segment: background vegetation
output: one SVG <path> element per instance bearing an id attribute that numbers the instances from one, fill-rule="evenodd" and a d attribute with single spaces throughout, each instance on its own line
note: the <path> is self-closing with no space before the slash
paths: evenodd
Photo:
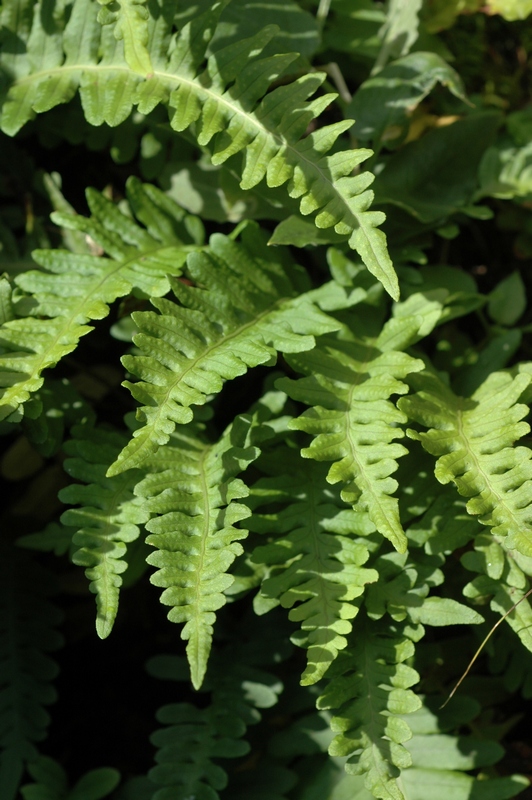
<path id="1" fill-rule="evenodd" d="M 422 800 L 496 800 L 529 795 L 532 755 L 528 717 L 532 692 L 532 607 L 525 599 L 498 628 L 457 696 L 440 707 L 490 627 L 528 590 L 532 568 L 532 465 L 530 445 L 532 196 L 532 3 L 527 0 L 321 0 L 176 4 L 173 0 L 2 0 L 0 41 L 0 411 L 2 506 L 0 552 L 0 794 L 2 800 Z"/>

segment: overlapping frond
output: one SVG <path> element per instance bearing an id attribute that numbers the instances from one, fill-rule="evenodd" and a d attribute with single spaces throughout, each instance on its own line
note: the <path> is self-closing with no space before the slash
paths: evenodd
<path id="1" fill-rule="evenodd" d="M 314 438 L 310 446 L 302 450 L 302 456 L 322 461 L 335 461 L 326 478 L 331 483 L 343 482 L 342 498 L 368 511 L 370 518 L 380 533 L 390 539 L 398 551 L 405 552 L 406 538 L 399 519 L 398 500 L 392 496 L 398 484 L 390 475 L 398 468 L 396 459 L 407 453 L 406 448 L 394 440 L 404 437 L 403 425 L 408 419 L 389 399 L 392 394 L 403 394 L 409 390 L 403 379 L 411 373 L 423 369 L 423 362 L 400 351 L 409 344 L 421 323 L 416 316 L 393 319 L 385 325 L 381 333 L 375 340 L 352 336 L 321 337 L 312 352 L 286 357 L 293 369 L 306 376 L 298 380 L 282 379 L 277 384 L 291 397 L 312 407 L 291 423 L 291 427 L 312 434 Z"/>
<path id="2" fill-rule="evenodd" d="M 530 382 L 530 375 L 522 372 L 514 376 L 507 372 L 493 372 L 469 399 L 459 397 L 435 374 L 426 372 L 411 380 L 418 389 L 416 394 L 399 400 L 398 405 L 411 419 L 428 428 L 427 432 L 408 431 L 409 436 L 419 440 L 427 451 L 438 458 L 434 473 L 441 484 L 453 482 L 461 495 L 470 498 L 466 507 L 469 513 L 479 517 L 480 523 L 491 526 L 494 536 L 503 537 L 505 546 L 532 558 L 532 451 L 526 446 L 513 447 L 514 442 L 530 430 L 530 426 L 521 420 L 530 412 L 526 405 L 517 401 Z"/>
<path id="3" fill-rule="evenodd" d="M 239 541 L 247 537 L 247 530 L 237 528 L 236 524 L 250 515 L 249 508 L 236 500 L 247 496 L 249 490 L 237 476 L 258 456 L 259 450 L 249 443 L 252 420 L 250 416 L 238 416 L 217 443 L 209 443 L 196 423 L 180 429 L 174 436 L 171 443 L 161 449 L 146 463 L 149 473 L 135 488 L 137 496 L 145 499 L 145 509 L 154 516 L 146 526 L 150 533 L 145 541 L 157 549 L 146 560 L 158 569 L 150 581 L 163 589 L 161 602 L 172 607 L 167 615 L 172 622 L 185 623 L 181 636 L 188 641 L 187 652 L 193 685 L 200 688 L 206 671 L 216 613 L 227 601 L 223 593 L 234 580 L 227 572 L 235 558 L 244 551 Z"/>
<path id="4" fill-rule="evenodd" d="M 409 726 L 402 716 L 418 709 L 422 702 L 409 688 L 420 680 L 417 672 L 404 662 L 414 654 L 414 644 L 395 626 L 375 623 L 370 626 L 361 623 L 360 619 L 352 635 L 352 645 L 341 653 L 331 668 L 331 680 L 318 702 L 318 708 L 335 710 L 331 722 L 332 730 L 338 733 L 328 750 L 332 756 L 348 756 L 346 771 L 352 774 L 365 774 L 366 787 L 379 800 L 405 800 L 397 781 L 400 771 L 411 765 L 412 759 L 404 745 L 412 736 Z"/>
<path id="5" fill-rule="evenodd" d="M 290 264 L 283 264 L 259 245 L 257 255 L 221 234 L 213 234 L 208 250 L 191 254 L 187 261 L 187 276 L 194 284 L 190 286 L 180 281 L 172 281 L 173 291 L 181 305 L 167 299 L 155 299 L 151 302 L 160 312 L 136 312 L 132 315 L 139 332 L 133 340 L 143 355 L 125 356 L 122 360 L 127 370 L 141 379 L 136 383 L 124 382 L 135 398 L 143 404 L 136 415 L 144 422 L 110 470 L 110 475 L 140 464 L 161 445 L 165 444 L 176 425 L 191 421 L 193 414 L 190 406 L 204 404 L 209 394 L 219 393 L 225 380 L 244 374 L 248 368 L 273 361 L 278 351 L 285 353 L 312 349 L 315 342 L 314 336 L 338 328 L 338 323 L 319 310 L 303 292 L 308 285 L 303 271 Z M 253 229 L 248 232 L 256 238 L 260 231 Z"/>
<path id="6" fill-rule="evenodd" d="M 532 651 L 532 607 L 528 599 L 521 600 L 530 586 L 527 577 L 532 575 L 532 559 L 523 555 L 515 550 L 510 555 L 504 546 L 505 540 L 482 532 L 475 538 L 474 549 L 464 554 L 461 559 L 462 564 L 470 570 L 480 574 L 463 589 L 465 596 L 477 601 L 492 596 L 491 607 L 496 613 L 505 614 L 519 600 L 519 605 L 505 618 L 507 623 L 515 632 L 527 650 Z"/>
<path id="7" fill-rule="evenodd" d="M 88 190 L 87 197 L 92 214 L 88 219 L 81 216 L 58 213 L 55 218 L 62 226 L 86 233 L 99 255 L 77 254 L 62 250 L 38 250 L 33 253 L 34 260 L 44 269 L 24 272 L 15 279 L 15 284 L 29 297 L 16 306 L 24 315 L 4 323 L 0 328 L 0 384 L 0 419 L 6 418 L 19 408 L 43 383 L 42 373 L 45 368 L 53 366 L 64 356 L 74 350 L 80 338 L 93 329 L 86 322 L 104 318 L 108 313 L 110 303 L 134 290 L 146 295 L 160 296 L 169 290 L 168 275 L 179 275 L 188 251 L 201 242 L 201 230 L 195 230 L 194 218 L 187 219 L 183 211 L 159 190 L 131 178 L 128 183 L 127 193 L 130 206 L 138 221 L 123 213 L 111 202 L 94 190 Z M 103 257 L 104 250 L 109 257 Z"/>
<path id="8" fill-rule="evenodd" d="M 88 425 L 76 425 L 72 430 L 73 437 L 63 445 L 68 458 L 64 461 L 64 468 L 73 479 L 84 483 L 73 483 L 60 491 L 59 496 L 62 502 L 81 507 L 64 511 L 60 521 L 75 530 L 72 542 L 75 548 L 72 557 L 74 563 L 85 568 L 86 578 L 91 581 L 89 589 L 96 595 L 97 616 L 96 621 L 96 631 L 101 638 L 106 638 L 111 632 L 118 609 L 119 593 L 122 582 L 121 574 L 127 569 L 127 563 L 124 559 L 128 544 L 137 539 L 140 534 L 140 526 L 148 520 L 149 514 L 140 498 L 133 494 L 134 487 L 144 475 L 139 469 L 113 477 L 106 477 L 106 470 L 124 444 L 126 438 L 122 433 Z"/>
<path id="9" fill-rule="evenodd" d="M 275 537 L 269 545 L 255 547 L 253 561 L 266 564 L 273 569 L 272 575 L 263 582 L 255 607 L 260 613 L 262 600 L 270 608 L 273 598 L 291 610 L 288 618 L 301 623 L 301 631 L 292 640 L 307 649 L 307 666 L 300 681 L 305 686 L 319 681 L 339 652 L 347 646 L 347 636 L 352 628 L 352 620 L 358 613 L 365 584 L 377 580 L 378 572 L 363 567 L 369 556 L 368 548 L 357 535 L 371 533 L 374 529 L 366 514 L 353 511 L 343 504 L 335 487 L 328 486 L 325 480 L 326 470 L 321 464 L 302 460 L 297 451 L 285 448 L 278 450 L 275 474 L 255 482 L 247 502 L 254 512 L 247 524 L 250 530 Z M 261 505 L 279 505 L 279 510 L 274 513 L 260 514 Z"/>
<path id="10" fill-rule="evenodd" d="M 399 294 L 397 278 L 387 251 L 385 234 L 376 227 L 384 221 L 384 213 L 368 210 L 373 198 L 371 173 L 351 174 L 372 153 L 367 148 L 333 152 L 338 137 L 352 126 L 352 120 L 342 120 L 307 133 L 308 126 L 337 96 L 331 93 L 307 102 L 324 81 L 325 73 L 311 73 L 268 91 L 297 55 L 283 53 L 260 59 L 260 53 L 276 32 L 276 26 L 268 26 L 251 38 L 233 42 L 206 58 L 206 50 L 224 3 L 214 3 L 208 12 L 193 19 L 177 34 L 172 33 L 173 18 L 164 9 L 133 0 L 120 0 L 115 25 L 99 26 L 97 5 L 91 0 L 77 0 L 69 9 L 70 16 L 52 3 L 35 3 L 30 26 L 31 8 L 23 16 L 9 11 L 17 0 L 6 0 L 5 36 L 20 40 L 25 51 L 23 60 L 9 53 L 1 62 L 6 92 L 0 124 L 5 132 L 14 135 L 28 119 L 72 98 L 78 89 L 88 123 L 117 125 L 129 116 L 134 106 L 145 115 L 161 103 L 168 106 L 172 128 L 180 132 L 192 126 L 199 144 L 210 149 L 213 162 L 218 165 L 237 153 L 243 153 L 241 188 L 250 189 L 265 179 L 270 188 L 287 184 L 289 196 L 299 199 L 302 214 L 315 214 L 315 225 L 345 234 L 366 265 L 396 300 Z"/>
<path id="11" fill-rule="evenodd" d="M 188 703 L 182 703 L 164 706 L 157 712 L 157 719 L 166 726 L 155 732 L 150 739 L 157 748 L 156 759 L 157 765 L 150 770 L 149 777 L 154 784 L 161 787 L 154 795 L 154 800 L 186 800 L 192 797 L 202 800 L 219 800 L 219 792 L 227 786 L 228 776 L 218 759 L 239 758 L 250 751 L 249 743 L 243 739 L 248 727 L 261 721 L 260 709 L 269 708 L 277 703 L 282 685 L 274 676 L 241 660 L 245 654 L 229 648 L 214 657 L 207 677 L 208 687 L 211 691 L 209 704 L 201 708 Z M 182 673 L 180 659 L 169 656 L 159 656 L 148 661 L 148 671 L 159 678 L 177 680 Z"/>
<path id="12" fill-rule="evenodd" d="M 0 549 L 0 748 L 0 795 L 3 800 L 15 800 L 25 762 L 34 759 L 37 754 L 34 744 L 45 738 L 50 718 L 44 707 L 55 701 L 55 691 L 51 683 L 57 673 L 57 666 L 48 654 L 61 646 L 62 638 L 55 629 L 61 619 L 61 614 L 49 599 L 56 591 L 55 582 L 51 575 L 21 551 L 2 545 Z"/>

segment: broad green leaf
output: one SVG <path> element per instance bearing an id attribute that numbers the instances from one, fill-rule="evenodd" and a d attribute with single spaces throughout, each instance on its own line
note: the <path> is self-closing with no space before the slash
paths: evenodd
<path id="1" fill-rule="evenodd" d="M 501 118 L 498 112 L 486 111 L 472 114 L 454 123 L 431 131 L 417 141 L 409 143 L 392 155 L 374 183 L 378 203 L 391 203 L 400 207 L 424 223 L 433 223 L 469 207 L 473 201 L 477 188 L 477 174 L 479 163 L 486 148 L 493 142 Z"/>
<path id="2" fill-rule="evenodd" d="M 418 16 L 424 0 L 389 0 L 386 12 L 386 20 L 380 32 L 383 41 L 381 50 L 374 67 L 374 72 L 381 70 L 390 58 L 396 58 L 407 54 L 418 37 L 419 20 Z"/>
<path id="3" fill-rule="evenodd" d="M 532 0 L 487 0 L 487 5 L 491 12 L 501 14 L 506 20 L 511 21 L 522 20 L 528 17 L 532 12 Z"/>
<path id="4" fill-rule="evenodd" d="M 480 624 L 484 621 L 483 617 L 471 608 L 452 599 L 433 596 L 425 599 L 419 608 L 412 607 L 409 611 L 409 615 L 414 622 L 426 625 L 443 627 L 451 625 L 462 624 Z"/>
<path id="5" fill-rule="evenodd" d="M 515 324 L 526 310 L 527 302 L 526 289 L 519 272 L 513 272 L 511 275 L 501 281 L 489 295 L 488 310 L 490 315 L 494 321 L 502 325 L 510 326 Z"/>
<path id="6" fill-rule="evenodd" d="M 398 59 L 364 82 L 357 91 L 345 112 L 353 116 L 356 121 L 355 131 L 358 139 L 364 142 L 381 140 L 387 146 L 399 145 L 406 136 L 410 123 L 410 116 L 415 108 L 432 90 L 437 83 L 444 85 L 458 98 L 465 101 L 465 91 L 460 77 L 453 68 L 434 52 L 416 52 Z"/>

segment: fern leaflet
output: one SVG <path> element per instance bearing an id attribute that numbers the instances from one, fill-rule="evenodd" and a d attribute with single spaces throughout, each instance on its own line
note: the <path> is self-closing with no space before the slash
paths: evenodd
<path id="1" fill-rule="evenodd" d="M 248 503 L 254 512 L 247 524 L 251 531 L 278 536 L 268 545 L 255 547 L 253 561 L 267 564 L 275 570 L 263 583 L 255 605 L 256 611 L 261 612 L 261 596 L 271 608 L 271 598 L 277 599 L 286 608 L 292 608 L 288 618 L 302 623 L 302 631 L 292 639 L 296 643 L 307 648 L 307 666 L 301 680 L 303 685 L 313 684 L 321 679 L 340 650 L 347 646 L 346 636 L 352 629 L 352 619 L 357 615 L 365 584 L 377 580 L 378 572 L 362 567 L 369 557 L 368 547 L 359 539 L 354 539 L 353 534 L 367 534 L 374 529 L 365 514 L 344 508 L 335 489 L 326 485 L 322 464 L 302 461 L 296 451 L 285 448 L 277 452 L 275 475 L 260 479 L 253 487 Z M 259 514 L 256 509 L 273 503 L 281 507 L 277 513 Z"/>
<path id="2" fill-rule="evenodd" d="M 401 426 L 408 419 L 388 398 L 393 394 L 404 394 L 409 389 L 401 379 L 413 372 L 423 369 L 423 362 L 399 351 L 409 344 L 419 327 L 420 320 L 416 316 L 390 320 L 375 340 L 363 339 L 346 332 L 344 337 L 322 337 L 312 352 L 287 357 L 289 364 L 298 372 L 306 376 L 298 380 L 282 379 L 276 384 L 292 398 L 313 406 L 291 423 L 290 427 L 310 433 L 315 437 L 310 446 L 302 450 L 302 456 L 322 461 L 335 461 L 327 476 L 329 483 L 342 482 L 347 485 L 342 492 L 342 499 L 366 510 L 378 531 L 389 539 L 400 553 L 406 551 L 406 538 L 400 522 L 397 499 L 391 496 L 397 487 L 397 482 L 389 476 L 397 469 L 397 458 L 407 453 L 406 447 L 393 441 L 404 436 Z"/>
<path id="3" fill-rule="evenodd" d="M 530 412 L 525 404 L 517 402 L 530 382 L 530 375 L 523 372 L 514 376 L 507 372 L 493 372 L 469 399 L 456 396 L 436 374 L 426 372 L 411 381 L 419 390 L 415 395 L 401 399 L 397 405 L 413 420 L 430 429 L 426 432 L 409 431 L 407 435 L 418 440 L 429 453 L 438 457 L 435 469 L 436 478 L 443 484 L 453 482 L 461 495 L 470 498 L 466 507 L 469 514 L 478 515 L 481 523 L 492 527 L 492 533 L 498 537 L 505 537 L 505 547 L 516 550 L 528 557 L 532 557 L 532 451 L 525 446 L 512 447 L 513 443 L 530 430 L 530 426 L 521 420 Z"/>
<path id="4" fill-rule="evenodd" d="M 17 14 L 5 13 L 6 35 L 23 41 L 28 52 L 25 61 L 15 61 L 9 53 L 2 64 L 7 90 L 0 123 L 3 131 L 13 136 L 30 117 L 71 99 L 78 89 L 88 123 L 117 125 L 129 116 L 134 105 L 145 115 L 161 103 L 169 107 L 171 127 L 181 132 L 193 124 L 199 145 L 210 146 L 213 163 L 220 164 L 239 152 L 244 154 L 241 187 L 249 190 L 264 179 L 271 188 L 288 183 L 289 196 L 300 199 L 301 214 L 314 214 L 318 228 L 333 228 L 339 233 L 349 235 L 349 244 L 359 252 L 365 264 L 396 300 L 399 295 L 398 281 L 386 247 L 386 236 L 376 227 L 384 221 L 384 213 L 368 210 L 373 198 L 371 173 L 351 174 L 372 152 L 366 149 L 346 150 L 330 153 L 339 136 L 353 125 L 351 120 L 336 122 L 305 135 L 310 122 L 337 96 L 329 94 L 307 102 L 325 80 L 325 73 L 312 73 L 269 91 L 271 85 L 297 56 L 293 54 L 279 54 L 265 58 L 257 57 L 276 33 L 276 26 L 268 26 L 251 38 L 237 41 L 204 58 L 224 3 L 214 3 L 207 13 L 193 18 L 175 37 L 163 13 L 144 19 L 146 5 L 134 0 L 120 0 L 115 34 L 123 39 L 117 42 L 111 25 L 98 25 L 96 4 L 90 0 L 77 0 L 69 9 L 70 15 L 51 4 L 35 4 L 30 33 L 25 19 L 17 26 Z M 17 0 L 6 0 L 11 7 Z"/>
<path id="5" fill-rule="evenodd" d="M 187 275 L 193 282 L 193 287 L 177 281 L 172 282 L 173 291 L 181 305 L 166 299 L 152 300 L 153 305 L 162 313 L 136 312 L 132 315 L 140 332 L 133 340 L 143 355 L 125 356 L 122 361 L 127 370 L 142 379 L 137 383 L 123 383 L 143 405 L 136 415 L 146 424 L 133 433 L 133 438 L 109 470 L 110 475 L 139 465 L 161 445 L 166 443 L 176 424 L 189 422 L 194 414 L 189 406 L 205 404 L 208 395 L 219 392 L 225 380 L 244 374 L 249 367 L 272 362 L 278 351 L 285 353 L 308 350 L 314 346 L 314 335 L 337 329 L 338 323 L 318 310 L 303 292 L 308 287 L 304 273 L 293 265 L 281 263 L 259 246 L 259 257 L 220 234 L 213 234 L 208 251 L 191 254 L 187 262 Z M 259 232 L 251 227 L 245 241 Z"/>
<path id="6" fill-rule="evenodd" d="M 133 178 L 128 181 L 127 192 L 131 208 L 146 228 L 142 227 L 94 190 L 88 190 L 87 197 L 92 213 L 91 219 L 69 214 L 57 214 L 53 216 L 64 227 L 84 232 L 95 243 L 109 254 L 110 258 L 93 255 L 76 254 L 61 250 L 38 250 L 33 253 L 34 260 L 45 269 L 24 272 L 15 279 L 17 286 L 31 296 L 18 305 L 27 313 L 24 317 L 5 322 L 0 328 L 0 345 L 3 349 L 0 359 L 1 390 L 0 395 L 0 419 L 4 419 L 18 409 L 43 383 L 42 370 L 55 365 L 64 355 L 74 350 L 80 338 L 93 329 L 86 324 L 89 320 L 104 318 L 108 313 L 110 303 L 134 290 L 152 296 L 164 295 L 169 289 L 168 275 L 179 275 L 188 251 L 197 246 L 191 233 L 201 235 L 188 222 L 182 210 L 159 190 Z"/>
<path id="7" fill-rule="evenodd" d="M 128 566 L 123 559 L 128 545 L 140 536 L 140 525 L 146 522 L 149 516 L 140 499 L 133 494 L 133 489 L 143 474 L 138 470 L 110 478 L 106 477 L 106 470 L 124 443 L 124 437 L 121 433 L 85 425 L 77 425 L 72 430 L 73 438 L 65 443 L 64 449 L 68 457 L 63 466 L 70 476 L 86 484 L 74 483 L 60 491 L 59 496 L 63 503 L 77 504 L 82 507 L 65 511 L 60 522 L 76 530 L 72 542 L 75 547 L 72 557 L 73 563 L 85 567 L 86 577 L 91 581 L 90 589 L 96 596 L 97 613 L 96 628 L 99 638 L 106 638 L 111 632 L 118 609 L 119 592 L 122 581 L 121 575 Z"/>
<path id="8" fill-rule="evenodd" d="M 146 0 L 97 0 L 103 6 L 98 15 L 98 20 L 102 25 L 115 23 L 114 35 L 117 40 L 122 40 L 124 45 L 124 58 L 132 71 L 145 77 L 152 73 L 153 69 L 147 47 L 149 35 L 148 25 L 149 13 L 146 7 Z"/>
<path id="9" fill-rule="evenodd" d="M 135 493 L 144 498 L 146 511 L 157 516 L 145 525 L 151 534 L 145 540 L 157 550 L 148 556 L 147 562 L 158 569 L 150 580 L 157 586 L 164 588 L 160 601 L 171 606 L 168 616 L 171 621 L 185 623 L 181 636 L 188 641 L 187 652 L 194 688 L 200 688 L 204 677 L 211 646 L 215 612 L 227 602 L 223 592 L 234 580 L 227 572 L 235 558 L 244 551 L 239 541 L 247 537 L 247 531 L 234 526 L 250 515 L 250 509 L 235 500 L 248 496 L 248 488 L 235 476 L 258 456 L 259 450 L 249 444 L 252 417 L 238 416 L 216 444 L 207 441 L 195 422 L 176 433 L 171 443 L 160 449 L 146 464 L 150 473 L 136 486 Z"/>

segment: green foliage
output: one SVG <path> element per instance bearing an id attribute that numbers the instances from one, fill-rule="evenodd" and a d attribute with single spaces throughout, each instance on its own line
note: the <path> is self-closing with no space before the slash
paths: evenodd
<path id="1" fill-rule="evenodd" d="M 532 520 L 530 306 L 532 115 L 529 104 L 530 3 L 507 0 L 221 0 L 179 4 L 169 0 L 5 0 L 0 7 L 0 478 L 3 502 L 0 547 L 0 800 L 506 800 L 527 789 L 529 736 L 528 713 L 532 690 Z M 449 703 L 441 707 L 483 640 L 488 644 Z"/>

